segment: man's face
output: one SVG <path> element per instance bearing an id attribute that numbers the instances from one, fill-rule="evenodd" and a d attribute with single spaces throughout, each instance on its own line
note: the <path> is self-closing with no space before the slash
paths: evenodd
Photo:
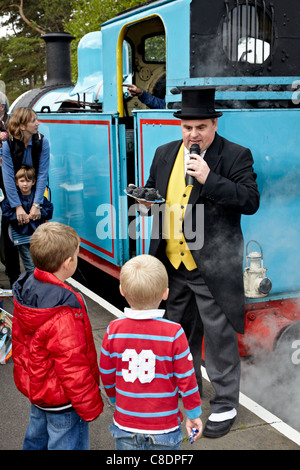
<path id="1" fill-rule="evenodd" d="M 181 119 L 181 127 L 184 145 L 189 151 L 192 144 L 198 144 L 201 150 L 201 152 L 205 150 L 210 146 L 214 139 L 218 126 L 217 119 L 189 120 Z"/>
<path id="2" fill-rule="evenodd" d="M 3 116 L 5 112 L 5 104 L 0 104 L 0 116 Z"/>

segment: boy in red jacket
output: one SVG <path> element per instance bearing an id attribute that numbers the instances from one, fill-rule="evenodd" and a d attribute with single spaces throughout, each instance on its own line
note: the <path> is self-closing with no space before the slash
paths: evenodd
<path id="1" fill-rule="evenodd" d="M 31 238 L 31 256 L 36 267 L 34 272 L 23 274 L 13 286 L 14 302 L 14 312 L 12 332 L 12 355 L 14 363 L 14 379 L 18 390 L 28 397 L 31 403 L 30 422 L 25 436 L 23 450 L 89 450 L 89 429 L 88 422 L 97 418 L 103 410 L 103 403 L 99 389 L 99 375 L 96 352 L 90 323 L 84 301 L 80 294 L 73 291 L 65 282 L 76 270 L 80 239 L 74 228 L 55 222 L 49 222 L 38 227 Z"/>
<path id="2" fill-rule="evenodd" d="M 120 291 L 125 297 L 131 308 L 125 308 L 125 317 L 112 321 L 107 329 L 102 344 L 100 362 L 100 375 L 108 397 L 116 406 L 111 432 L 118 450 L 138 449 L 151 450 L 177 450 L 181 448 L 182 434 L 180 426 L 183 417 L 179 407 L 178 395 L 180 391 L 186 415 L 186 429 L 190 435 L 193 426 L 197 428 L 198 434 L 195 439 L 199 438 L 202 432 L 202 423 L 199 417 L 201 413 L 201 403 L 190 351 L 185 333 L 180 325 L 162 318 L 165 310 L 158 309 L 161 300 L 166 300 L 168 293 L 168 278 L 165 266 L 156 258 L 149 255 L 140 255 L 130 260 L 122 267 L 120 277 Z"/>

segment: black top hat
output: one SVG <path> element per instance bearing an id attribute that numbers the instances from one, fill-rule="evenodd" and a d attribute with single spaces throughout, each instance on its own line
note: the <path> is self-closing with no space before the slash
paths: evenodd
<path id="1" fill-rule="evenodd" d="M 195 87 L 188 87 L 182 89 L 182 106 L 181 111 L 174 112 L 174 117 L 182 119 L 206 119 L 220 117 L 224 113 L 215 111 L 215 105 L 214 101 L 215 95 L 215 88 Z"/>

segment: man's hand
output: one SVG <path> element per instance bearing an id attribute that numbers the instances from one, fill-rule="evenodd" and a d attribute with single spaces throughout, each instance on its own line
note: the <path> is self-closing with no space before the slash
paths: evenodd
<path id="1" fill-rule="evenodd" d="M 210 169 L 206 162 L 201 156 L 196 154 L 192 154 L 187 162 L 187 174 L 189 174 L 195 178 L 200 184 L 204 184 L 210 171 Z"/>
<path id="2" fill-rule="evenodd" d="M 130 97 L 141 96 L 143 90 L 138 87 L 137 86 L 132 84 L 133 85 L 128 85 L 127 89 L 130 96 Z"/>
<path id="3" fill-rule="evenodd" d="M 149 208 L 153 205 L 155 204 L 153 202 L 143 201 L 145 200 L 136 199 L 137 203 L 143 205 L 147 208 Z"/>

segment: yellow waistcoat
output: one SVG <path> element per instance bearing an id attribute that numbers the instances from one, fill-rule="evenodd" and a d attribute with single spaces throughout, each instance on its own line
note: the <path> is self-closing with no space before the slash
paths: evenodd
<path id="1" fill-rule="evenodd" d="M 166 241 L 166 254 L 169 260 L 176 270 L 183 261 L 186 268 L 191 271 L 197 267 L 197 266 L 188 247 L 184 237 L 182 227 L 184 215 L 189 198 L 192 189 L 192 185 L 186 186 L 185 180 L 184 157 L 184 145 L 182 144 L 177 155 L 170 177 L 167 189 L 163 236 Z"/>

